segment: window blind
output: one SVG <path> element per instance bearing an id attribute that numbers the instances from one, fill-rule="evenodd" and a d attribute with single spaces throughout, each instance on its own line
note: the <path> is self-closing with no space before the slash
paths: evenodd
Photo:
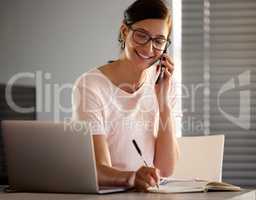
<path id="1" fill-rule="evenodd" d="M 183 48 L 182 53 L 182 76 L 183 84 L 188 87 L 199 82 L 203 85 L 200 91 L 194 95 L 198 105 L 193 112 L 187 112 L 183 113 L 184 119 L 194 116 L 197 122 L 201 122 L 202 130 L 198 131 L 196 128 L 184 130 L 183 135 L 224 134 L 226 139 L 225 144 L 223 171 L 223 180 L 242 186 L 256 186 L 256 180 L 256 89 L 256 1 L 252 0 L 218 0 L 196 1 L 183 0 L 182 5 L 183 9 L 182 44 Z M 188 98 L 182 101 L 183 108 L 190 108 L 192 102 Z"/>
<path id="2" fill-rule="evenodd" d="M 182 86 L 183 84 L 182 93 L 182 109 L 183 113 L 182 124 L 182 135 L 204 135 L 204 110 L 202 105 L 204 104 L 204 92 L 203 88 L 204 80 L 204 4 L 202 0 L 195 0 L 191 1 L 187 0 L 183 0 L 182 5 Z"/>

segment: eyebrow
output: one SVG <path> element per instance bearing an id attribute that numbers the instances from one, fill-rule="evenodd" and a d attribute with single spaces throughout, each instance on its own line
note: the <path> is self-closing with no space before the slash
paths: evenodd
<path id="1" fill-rule="evenodd" d="M 151 33 L 145 29 L 138 27 L 133 27 L 136 29 L 144 32 L 149 34 L 150 36 L 151 34 Z M 165 39 L 167 38 L 163 35 L 156 35 L 156 37 L 161 37 Z"/>

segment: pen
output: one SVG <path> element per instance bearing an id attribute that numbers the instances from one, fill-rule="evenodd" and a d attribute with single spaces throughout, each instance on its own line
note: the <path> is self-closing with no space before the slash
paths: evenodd
<path id="1" fill-rule="evenodd" d="M 142 155 L 142 153 L 138 145 L 137 146 L 137 142 L 133 139 L 132 141 L 134 146 L 138 153 L 141 157 L 146 167 L 150 167 L 149 166 L 145 160 Z M 157 187 L 159 191 L 159 186 L 157 182 Z"/>

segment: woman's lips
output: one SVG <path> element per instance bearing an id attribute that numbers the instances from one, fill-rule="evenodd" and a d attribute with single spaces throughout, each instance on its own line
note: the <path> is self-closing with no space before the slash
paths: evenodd
<path id="1" fill-rule="evenodd" d="M 135 52 L 137 55 L 138 56 L 143 59 L 145 60 L 149 60 L 153 58 L 153 56 L 143 55 L 145 54 L 139 53 L 139 52 L 135 50 Z"/>

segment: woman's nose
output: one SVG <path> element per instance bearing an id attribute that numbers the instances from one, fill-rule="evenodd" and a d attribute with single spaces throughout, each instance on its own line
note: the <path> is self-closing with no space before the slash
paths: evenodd
<path id="1" fill-rule="evenodd" d="M 144 45 L 144 50 L 145 48 L 146 52 L 152 54 L 154 50 L 153 45 L 153 41 L 151 40 L 149 41 Z"/>

